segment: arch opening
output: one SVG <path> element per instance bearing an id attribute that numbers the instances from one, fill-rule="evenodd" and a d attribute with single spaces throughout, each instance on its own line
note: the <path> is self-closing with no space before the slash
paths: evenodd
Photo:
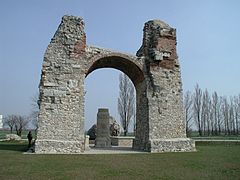
<path id="1" fill-rule="evenodd" d="M 141 129 L 143 128 L 143 124 L 146 124 L 141 120 L 143 119 L 147 119 L 140 113 L 143 111 L 143 107 L 142 102 L 141 98 L 143 93 L 144 75 L 142 71 L 138 65 L 134 63 L 134 60 L 133 60 L 119 56 L 108 56 L 106 57 L 102 57 L 97 59 L 91 63 L 85 75 L 85 79 L 93 72 L 96 70 L 108 68 L 118 70 L 123 73 L 126 74 L 133 84 L 135 93 L 135 100 L 134 104 L 135 108 L 134 116 L 135 116 L 133 121 L 132 126 L 129 130 L 133 132 L 134 132 L 134 138 L 143 141 L 148 138 L 147 133 L 143 133 L 143 132 L 148 131 L 148 127 L 144 125 L 145 129 L 146 130 Z M 118 117 L 117 122 L 121 123 L 120 122 L 119 115 Z M 134 147 L 134 141 L 131 146 Z M 86 109 L 86 104 L 85 107 Z M 134 126 L 135 123 L 135 128 Z"/>
<path id="2" fill-rule="evenodd" d="M 119 118 L 118 109 L 119 85 L 119 77 L 122 72 L 113 68 L 102 68 L 95 70 L 88 75 L 85 79 L 84 81 L 85 101 L 84 110 L 85 108 L 85 130 L 88 130 L 96 121 L 97 112 L 98 108 L 108 108 L 109 110 L 110 115 L 119 123 L 120 123 Z M 134 86 L 134 93 L 136 93 L 136 90 Z"/>
<path id="3" fill-rule="evenodd" d="M 97 69 L 102 68 L 113 68 L 121 71 L 127 75 L 131 80 L 136 88 L 137 85 L 144 80 L 144 75 L 141 69 L 134 63 L 130 60 L 119 56 L 109 56 L 101 58 L 100 58 L 94 62 L 93 63 L 87 71 L 86 73 L 86 77 L 92 72 Z"/>

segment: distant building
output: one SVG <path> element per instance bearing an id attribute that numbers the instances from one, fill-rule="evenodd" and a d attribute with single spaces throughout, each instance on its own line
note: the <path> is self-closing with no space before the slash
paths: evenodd
<path id="1" fill-rule="evenodd" d="M 3 127 L 3 117 L 4 116 L 0 115 L 0 129 L 4 128 Z"/>

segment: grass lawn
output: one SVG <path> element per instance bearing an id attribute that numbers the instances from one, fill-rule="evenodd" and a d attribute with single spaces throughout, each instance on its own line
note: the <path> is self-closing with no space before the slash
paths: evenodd
<path id="1" fill-rule="evenodd" d="M 226 135 L 223 133 L 222 133 L 219 135 L 214 135 L 206 136 L 208 135 L 199 136 L 198 132 L 194 131 L 190 134 L 189 138 L 196 139 L 205 139 L 220 140 L 240 140 L 240 135 Z"/>
<path id="2" fill-rule="evenodd" d="M 98 155 L 31 155 L 21 154 L 26 150 L 27 142 L 0 142 L 0 180 L 18 179 L 172 179 L 240 179 L 240 145 L 198 145 L 197 148 L 198 152 L 184 153 L 140 154 Z"/>
<path id="3" fill-rule="evenodd" d="M 240 140 L 240 136 L 234 135 L 236 136 L 210 136 L 196 137 L 189 137 L 196 140 L 206 139 L 207 140 Z"/>

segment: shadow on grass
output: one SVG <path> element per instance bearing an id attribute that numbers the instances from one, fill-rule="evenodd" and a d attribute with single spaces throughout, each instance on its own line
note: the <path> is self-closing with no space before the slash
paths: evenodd
<path id="1" fill-rule="evenodd" d="M 22 152 L 26 152 L 28 148 L 27 143 L 23 142 L 9 141 L 3 141 L 5 142 L 0 142 L 0 151 L 15 151 Z"/>

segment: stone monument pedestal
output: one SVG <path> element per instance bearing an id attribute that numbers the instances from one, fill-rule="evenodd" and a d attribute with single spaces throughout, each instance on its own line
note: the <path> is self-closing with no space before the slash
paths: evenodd
<path id="1" fill-rule="evenodd" d="M 109 113 L 108 109 L 105 109 L 101 108 L 103 109 L 98 109 L 97 120 L 97 133 L 95 143 L 95 147 L 103 148 L 107 147 L 111 147 L 110 131 L 109 122 Z"/>
<path id="2" fill-rule="evenodd" d="M 123 136 L 111 136 L 111 144 L 114 146 L 128 147 L 132 147 L 133 145 L 133 141 L 135 137 Z"/>

